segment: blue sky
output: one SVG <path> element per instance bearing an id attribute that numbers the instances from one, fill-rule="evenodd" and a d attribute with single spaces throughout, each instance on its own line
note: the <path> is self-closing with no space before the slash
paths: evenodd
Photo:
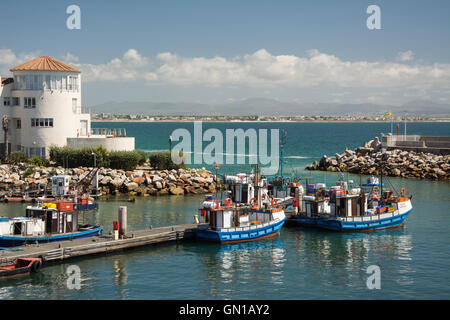
<path id="1" fill-rule="evenodd" d="M 180 1 L 19 1 L 3 2 L 0 17 L 3 26 L 0 32 L 0 72 L 3 76 L 12 65 L 32 56 L 49 55 L 80 67 L 83 72 L 83 96 L 85 104 L 95 104 L 113 100 L 130 101 L 162 101 L 223 102 L 255 97 L 261 97 L 300 102 L 374 102 L 398 104 L 417 99 L 429 99 L 448 104 L 449 93 L 450 35 L 450 1 L 375 0 L 371 1 Z M 81 30 L 66 29 L 66 7 L 76 3 L 81 9 Z M 366 27 L 367 7 L 374 4 L 381 8 L 381 30 L 370 30 Z M 282 74 L 292 70 L 295 74 L 285 79 Z M 351 76 L 339 79 L 336 72 Z M 299 58 L 292 61 L 281 56 Z M 382 77 L 392 71 L 388 80 Z M 102 77 L 106 70 L 112 74 Z M 119 77 L 121 72 L 130 76 Z"/>

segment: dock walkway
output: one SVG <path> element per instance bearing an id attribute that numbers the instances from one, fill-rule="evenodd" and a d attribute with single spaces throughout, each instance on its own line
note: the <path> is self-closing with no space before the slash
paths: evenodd
<path id="1" fill-rule="evenodd" d="M 10 263 L 16 259 L 33 257 L 42 258 L 44 262 L 48 261 L 63 260 L 73 257 L 77 257 L 100 253 L 107 253 L 130 248 L 140 247 L 148 245 L 194 238 L 196 229 L 207 227 L 207 224 L 184 224 L 180 225 L 163 227 L 134 231 L 129 231 L 125 239 L 114 240 L 112 236 L 105 235 L 57 242 L 43 243 L 17 247 L 13 247 L 6 250 L 0 250 L 0 265 Z"/>

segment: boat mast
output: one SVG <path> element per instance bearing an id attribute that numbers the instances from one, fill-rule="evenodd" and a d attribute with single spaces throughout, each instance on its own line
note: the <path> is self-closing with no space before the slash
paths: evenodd
<path id="1" fill-rule="evenodd" d="M 281 132 L 280 145 L 280 157 L 279 161 L 280 165 L 280 173 L 282 180 L 283 178 L 283 170 L 284 148 L 286 141 L 286 134 L 285 130 L 282 130 Z"/>

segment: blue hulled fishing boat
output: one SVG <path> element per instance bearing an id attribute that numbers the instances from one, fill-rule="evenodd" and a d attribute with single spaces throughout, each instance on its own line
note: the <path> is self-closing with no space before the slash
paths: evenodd
<path id="1" fill-rule="evenodd" d="M 93 236 L 101 235 L 104 227 L 91 225 L 78 225 L 78 214 L 80 211 L 74 209 L 74 203 L 71 201 L 58 200 L 51 203 L 40 203 L 36 206 L 28 206 L 26 209 L 26 216 L 10 218 L 4 217 L 0 217 L 0 247 L 11 247 L 34 243 L 60 241 Z"/>
<path id="2" fill-rule="evenodd" d="M 199 228 L 196 233 L 197 239 L 205 240 L 223 243 L 228 243 L 250 241 L 262 239 L 277 236 L 286 220 L 285 212 L 278 203 L 277 199 L 272 197 L 268 189 L 267 179 L 259 177 L 259 173 L 248 175 L 243 173 L 233 176 L 225 176 L 224 181 L 229 197 L 224 201 L 219 201 L 212 195 L 207 196 L 200 209 L 201 222 L 208 223 L 208 228 Z"/>
<path id="3" fill-rule="evenodd" d="M 377 181 L 372 179 L 371 183 L 363 184 L 358 189 L 352 186 L 353 182 L 349 183 L 345 182 L 341 179 L 336 185 L 329 188 L 322 187 L 318 188 L 311 185 L 307 188 L 313 192 L 313 193 L 303 197 L 303 205 L 305 210 L 299 213 L 297 217 L 297 222 L 303 226 L 310 226 L 337 231 L 366 231 L 379 230 L 398 227 L 404 224 L 408 215 L 412 211 L 411 196 L 406 196 L 403 187 L 399 195 L 395 195 L 391 190 L 383 190 L 383 184 Z"/>

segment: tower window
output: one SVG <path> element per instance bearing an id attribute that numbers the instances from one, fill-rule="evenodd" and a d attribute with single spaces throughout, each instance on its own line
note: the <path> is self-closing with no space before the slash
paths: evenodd
<path id="1" fill-rule="evenodd" d="M 25 97 L 24 100 L 24 108 L 36 108 L 36 99 L 33 97 Z"/>

